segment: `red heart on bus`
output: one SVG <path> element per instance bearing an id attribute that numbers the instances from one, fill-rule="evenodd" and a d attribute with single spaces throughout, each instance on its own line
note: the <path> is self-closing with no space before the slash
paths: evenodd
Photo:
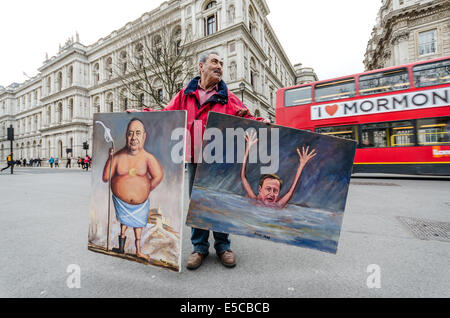
<path id="1" fill-rule="evenodd" d="M 326 106 L 325 109 L 327 113 L 331 116 L 332 116 L 336 113 L 338 109 L 338 105 L 337 104 L 333 104 L 335 105 Z"/>

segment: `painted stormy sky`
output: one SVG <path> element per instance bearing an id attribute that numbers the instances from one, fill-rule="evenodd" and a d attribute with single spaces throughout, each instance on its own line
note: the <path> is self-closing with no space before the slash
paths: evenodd
<path id="1" fill-rule="evenodd" d="M 244 131 L 251 127 L 258 128 L 268 128 L 268 135 L 267 142 L 269 150 L 264 149 L 258 150 L 270 155 L 271 151 L 270 141 L 272 129 L 279 129 L 279 168 L 276 173 L 282 178 L 284 182 L 279 198 L 285 194 L 291 185 L 297 170 L 299 159 L 296 148 L 309 145 L 311 149 L 316 149 L 317 155 L 307 163 L 303 171 L 294 195 L 289 204 L 305 205 L 312 208 L 316 208 L 336 212 L 344 212 L 354 155 L 356 146 L 355 142 L 338 138 L 275 125 L 268 125 L 258 122 L 233 116 L 210 112 L 207 127 L 216 127 L 223 131 L 227 128 L 242 127 Z M 208 164 L 204 163 L 200 164 L 196 174 L 195 185 L 218 191 L 224 191 L 243 196 L 247 195 L 242 186 L 240 177 L 241 163 L 233 164 L 225 163 L 226 149 L 223 153 L 223 163 Z M 259 179 L 261 175 L 259 159 L 257 163 L 248 163 L 246 172 L 247 178 L 253 190 L 257 194 Z M 235 162 L 237 162 L 237 138 L 235 138 L 234 146 Z M 204 141 L 204 147 L 215 140 Z M 223 142 L 226 143 L 226 134 L 223 132 Z M 228 146 L 223 148 L 231 147 L 228 140 Z M 261 141 L 257 141 L 259 147 Z M 238 160 L 242 162 L 242 157 Z"/>

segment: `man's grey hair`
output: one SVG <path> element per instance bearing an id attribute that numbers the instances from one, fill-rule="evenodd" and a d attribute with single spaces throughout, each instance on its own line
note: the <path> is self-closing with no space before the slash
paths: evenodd
<path id="1" fill-rule="evenodd" d="M 213 54 L 220 56 L 220 54 L 216 51 L 207 51 L 207 52 L 200 54 L 198 62 L 198 66 L 200 67 L 199 64 L 201 63 L 205 63 L 208 57 Z M 200 68 L 199 69 L 200 72 Z"/>

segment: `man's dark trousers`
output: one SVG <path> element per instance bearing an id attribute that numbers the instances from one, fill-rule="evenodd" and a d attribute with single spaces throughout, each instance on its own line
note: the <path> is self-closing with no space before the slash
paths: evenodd
<path id="1" fill-rule="evenodd" d="M 209 230 L 205 230 L 196 228 L 191 228 L 191 241 L 194 247 L 194 252 L 204 254 L 208 254 L 208 250 L 210 245 L 208 240 L 209 238 Z M 229 234 L 222 233 L 216 232 L 212 232 L 215 240 L 214 247 L 218 255 L 230 249 L 230 245 Z M 194 181 L 197 164 L 195 163 L 187 163 L 188 176 L 189 188 L 189 198 L 191 197 L 192 189 Z"/>

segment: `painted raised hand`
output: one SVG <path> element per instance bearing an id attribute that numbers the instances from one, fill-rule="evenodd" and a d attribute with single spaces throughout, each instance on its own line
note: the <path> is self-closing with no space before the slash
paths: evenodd
<path id="1" fill-rule="evenodd" d="M 309 161 L 314 157 L 317 155 L 316 150 L 314 149 L 309 152 L 309 146 L 305 149 L 303 146 L 301 153 L 298 147 L 297 150 L 297 152 L 299 156 L 300 165 L 304 167 L 307 163 Z"/>

